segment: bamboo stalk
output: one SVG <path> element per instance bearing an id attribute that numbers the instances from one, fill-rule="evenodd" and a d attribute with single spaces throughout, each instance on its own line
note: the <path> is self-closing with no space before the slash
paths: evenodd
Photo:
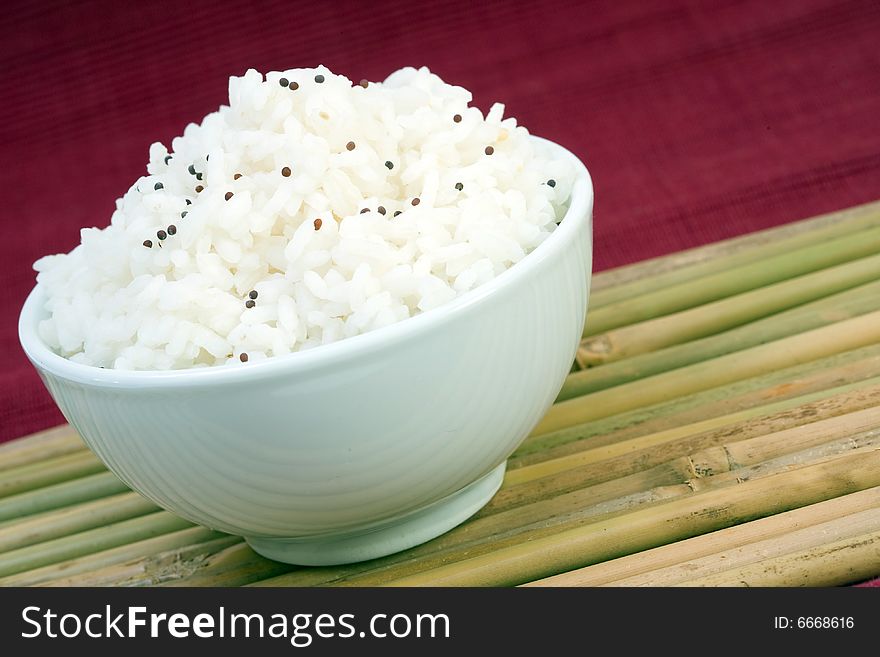
<path id="1" fill-rule="evenodd" d="M 521 468 L 574 455 L 589 450 L 657 434 L 665 435 L 666 439 L 718 429 L 729 430 L 736 424 L 767 419 L 765 430 L 777 430 L 817 420 L 823 417 L 840 415 L 880 403 L 880 377 L 796 396 L 788 395 L 776 402 L 767 403 L 767 397 L 761 400 L 758 394 L 750 395 L 756 401 L 744 409 L 721 415 L 707 412 L 707 419 L 694 418 L 681 415 L 682 422 L 656 422 L 627 427 L 607 433 L 592 434 L 584 438 L 572 439 L 509 461 L 507 470 L 510 474 Z M 816 407 L 821 415 L 806 417 Z"/>
<path id="2" fill-rule="evenodd" d="M 759 556 L 753 546 L 764 545 L 771 547 L 778 541 L 784 543 L 803 535 L 812 536 L 816 533 L 836 532 L 835 523 L 860 524 L 861 515 L 865 512 L 875 514 L 880 506 L 880 486 L 778 514 L 655 548 L 524 584 L 525 587 L 544 586 L 662 586 L 688 579 L 685 574 L 698 564 L 705 564 L 707 568 L 729 558 L 736 549 Z"/>
<path id="3" fill-rule="evenodd" d="M 775 312 L 792 308 L 876 280 L 880 277 L 880 255 L 875 255 L 748 291 L 677 312 L 622 326 L 583 340 L 577 354 L 579 364 L 585 368 L 613 362 L 713 335 L 771 315 Z M 797 332 L 790 329 L 787 334 Z"/>
<path id="4" fill-rule="evenodd" d="M 687 482 L 688 487 L 697 492 L 701 492 L 709 487 L 715 488 L 732 484 L 740 484 L 744 481 L 773 474 L 784 470 L 835 459 L 844 454 L 866 453 L 880 448 L 880 440 L 876 430 L 861 435 L 812 445 L 806 447 L 798 446 L 793 449 L 785 449 L 781 453 L 770 456 L 765 460 L 750 464 L 732 464 L 721 461 L 709 461 L 709 472 L 701 470 L 701 464 L 692 463 L 696 475 Z"/>
<path id="5" fill-rule="evenodd" d="M 687 457 L 695 474 L 695 479 L 725 473 L 738 472 L 742 467 L 761 466 L 775 467 L 781 464 L 792 464 L 862 448 L 880 443 L 880 408 L 871 408 L 842 417 L 812 423 L 776 432 L 705 448 Z"/>
<path id="6" fill-rule="evenodd" d="M 880 225 L 880 202 L 874 202 L 791 223 L 719 242 L 605 271 L 594 276 L 590 304 L 596 308 L 677 284 L 702 278 L 710 274 L 729 270 L 741 265 L 756 262 L 806 246 L 821 243 L 827 240 Z"/>
<path id="7" fill-rule="evenodd" d="M 70 425 L 65 424 L 54 428 L 8 442 L 0 445 L 0 471 L 22 466 L 27 464 L 73 453 L 86 449 L 80 437 Z"/>
<path id="8" fill-rule="evenodd" d="M 817 465 L 837 458 L 842 453 L 870 454 L 877 451 L 878 436 L 852 439 L 821 445 L 822 449 L 799 449 L 802 445 L 788 447 L 781 441 L 776 446 L 775 459 L 735 470 L 713 473 L 699 470 L 693 459 L 677 458 L 644 472 L 608 481 L 596 476 L 600 483 L 556 497 L 536 495 L 528 503 L 488 517 L 482 514 L 427 544 L 367 564 L 320 569 L 299 570 L 271 583 L 300 586 L 332 583 L 350 585 L 380 585 L 386 580 L 481 554 L 490 554 L 500 549 L 560 533 L 606 517 L 622 516 L 661 502 L 690 496 L 791 470 L 793 466 Z"/>
<path id="9" fill-rule="evenodd" d="M 875 396 L 874 386 L 880 384 L 880 345 L 873 345 L 709 389 L 703 390 L 667 401 L 548 433 L 528 437 L 515 452 L 508 468 L 518 467 L 519 461 L 541 460 L 579 449 L 575 443 L 588 440 L 594 446 L 703 421 L 708 421 L 739 413 L 754 414 L 761 407 L 779 403 L 779 408 L 790 407 L 794 400 L 807 403 L 847 392 Z"/>
<path id="10" fill-rule="evenodd" d="M 744 546 L 727 550 L 641 576 L 628 578 L 615 582 L 613 586 L 668 586 L 681 584 L 699 578 L 718 575 L 722 572 L 749 566 L 791 553 L 816 548 L 856 537 L 870 531 L 880 531 L 880 509 L 875 508 L 833 519 L 815 526 L 795 529 L 788 533 L 777 536 L 769 540 L 757 541 Z"/>
<path id="11" fill-rule="evenodd" d="M 674 467 L 666 468 L 674 477 L 647 481 L 640 477 L 632 479 L 628 486 L 622 486 L 623 480 L 608 482 L 611 487 L 601 485 L 574 494 L 532 504 L 525 508 L 483 519 L 478 519 L 410 552 L 421 556 L 467 543 L 472 543 L 475 539 L 496 541 L 499 537 L 512 534 L 523 528 L 550 527 L 557 523 L 588 519 L 598 515 L 612 513 L 635 503 L 653 502 L 692 493 L 695 487 L 691 484 L 675 488 L 667 484 L 683 482 L 702 475 L 694 472 L 694 459 L 678 459 Z M 144 568 L 142 577 L 130 574 L 140 571 L 133 563 L 117 569 L 124 577 L 126 584 L 156 583 L 162 582 L 168 585 L 201 586 L 229 586 L 246 584 L 292 570 L 289 566 L 268 561 L 255 554 L 245 544 L 237 544 L 198 563 L 192 563 L 183 568 L 174 568 L 170 574 Z M 102 569 L 94 580 L 92 572 L 73 581 L 74 585 L 93 585 L 97 583 L 113 583 L 108 570 Z M 803 442 L 777 440 L 775 444 L 778 454 L 803 446 Z M 850 449 L 859 442 L 835 446 L 836 450 Z M 760 475 L 756 468 L 755 472 L 741 474 L 746 478 Z M 714 481 L 722 485 L 729 484 L 715 474 Z M 789 463 L 776 463 L 775 470 L 787 467 Z M 827 446 L 820 458 L 827 458 L 831 446 Z M 659 486 L 656 491 L 644 490 L 652 485 Z M 117 583 L 124 578 L 120 574 Z"/>
<path id="12" fill-rule="evenodd" d="M 265 560 L 265 562 L 256 562 L 228 568 L 214 572 L 209 576 L 195 575 L 191 578 L 182 579 L 178 582 L 169 581 L 161 586 L 202 587 L 243 587 L 270 578 L 276 577 L 292 571 L 295 567 L 287 564 Z"/>
<path id="13" fill-rule="evenodd" d="M 87 476 L 0 499 L 0 528 L 4 527 L 5 521 L 35 514 L 124 492 L 129 488 L 111 472 L 102 472 L 97 474 Z"/>
<path id="14" fill-rule="evenodd" d="M 191 527 L 192 524 L 169 513 L 162 511 L 51 540 L 0 554 L 0 577 L 27 571 L 53 563 L 77 558 L 88 554 L 186 528 Z"/>
<path id="15" fill-rule="evenodd" d="M 46 514 L 30 518 L 0 529 L 0 553 L 72 534 L 157 511 L 158 507 L 135 492 L 126 492 L 52 511 Z"/>
<path id="16" fill-rule="evenodd" d="M 636 511 L 646 512 L 714 491 L 741 487 L 733 477 L 716 476 L 709 479 L 710 486 L 696 492 L 689 483 L 661 487 L 648 491 L 643 491 L 627 499 L 614 500 L 612 504 L 601 504 L 583 509 L 579 509 L 568 518 L 561 519 L 549 518 L 543 523 L 493 537 L 486 541 L 471 542 L 448 550 L 426 554 L 412 555 L 407 559 L 366 572 L 356 573 L 336 579 L 332 584 L 350 586 L 376 586 L 407 577 L 484 556 L 488 562 L 492 560 L 492 556 L 523 545 L 559 536 L 586 526 L 600 526 L 617 518 L 628 517 Z M 745 483 L 757 481 L 759 477 L 793 471 L 788 467 L 783 466 L 762 474 L 758 468 L 752 467 L 740 472 L 741 478 Z M 833 461 L 825 456 L 804 466 L 814 467 Z M 292 573 L 289 577 L 295 580 L 297 573 Z M 661 525 L 657 531 L 664 531 Z M 871 449 L 858 451 L 863 453 Z"/>
<path id="17" fill-rule="evenodd" d="M 722 488 L 638 510 L 548 536 L 503 547 L 492 552 L 387 581 L 386 586 L 496 586 L 513 585 L 680 540 L 696 535 L 880 485 L 880 448 L 867 453 L 859 453 Z"/>
<path id="18" fill-rule="evenodd" d="M 91 571 L 77 575 L 45 582 L 41 586 L 58 587 L 81 586 L 155 586 L 187 576 L 212 555 L 240 542 L 240 537 L 220 534 L 218 537 L 198 543 L 191 543 L 163 552 L 153 553 L 143 558 L 124 563 L 103 566 Z"/>
<path id="19" fill-rule="evenodd" d="M 295 570 L 296 566 L 272 561 L 257 554 L 245 543 L 239 543 L 209 557 L 190 574 L 185 577 L 163 582 L 163 586 L 177 587 L 206 586 L 240 586 Z"/>
<path id="20" fill-rule="evenodd" d="M 30 463 L 5 470 L 0 473 L 0 498 L 43 487 L 49 485 L 93 474 L 105 470 L 104 464 L 90 451 L 81 450 L 70 454 L 56 457 L 40 462 Z"/>
<path id="21" fill-rule="evenodd" d="M 189 528 L 103 550 L 72 559 L 54 563 L 9 576 L 0 578 L 0 587 L 31 586 L 45 584 L 94 586 L 98 585 L 98 579 L 92 574 L 101 572 L 106 568 L 125 562 L 152 559 L 154 555 L 197 544 L 209 542 L 227 536 L 221 533 L 203 527 L 195 526 Z"/>
<path id="22" fill-rule="evenodd" d="M 752 377 L 771 371 L 814 360 L 833 354 L 880 342 L 880 312 L 874 312 L 755 347 L 619 386 L 555 404 L 533 430 L 532 435 L 538 435 L 693 393 L 701 390 Z"/>
<path id="23" fill-rule="evenodd" d="M 750 587 L 761 586 L 809 586 L 813 587 L 842 585 L 860 581 L 877 573 L 877 567 L 880 562 L 880 530 L 876 530 L 830 543 L 811 547 L 728 570 L 680 582 L 674 585 L 691 587 L 744 586 Z"/>
<path id="24" fill-rule="evenodd" d="M 713 432 L 698 431 L 703 428 L 699 426 L 668 432 L 661 432 L 584 450 L 561 457 L 540 462 L 510 471 L 505 476 L 505 484 L 511 486 L 538 479 L 560 472 L 618 457 L 633 459 L 637 453 L 639 463 L 658 450 L 668 454 L 682 444 L 682 435 L 686 438 L 701 437 L 705 445 L 707 436 L 728 436 L 732 431 L 728 428 Z M 801 439 L 823 442 L 839 437 L 843 437 L 880 427 L 880 408 L 869 408 L 849 414 L 816 421 L 814 416 L 807 415 L 805 424 L 766 434 L 766 423 L 761 423 L 761 433 L 748 440 L 743 440 L 735 446 L 729 445 L 724 453 L 726 458 L 739 459 L 743 463 L 753 462 L 753 457 L 743 450 L 751 449 L 760 450 L 753 445 L 766 445 L 772 450 L 778 442 L 791 445 Z M 745 431 L 737 431 L 738 438 L 746 438 Z"/>
<path id="25" fill-rule="evenodd" d="M 587 314 L 584 337 L 601 334 L 613 329 L 669 314 L 766 286 L 798 276 L 876 254 L 880 249 L 880 226 L 803 247 L 706 276 L 696 281 L 687 281 L 594 309 Z"/>
<path id="26" fill-rule="evenodd" d="M 609 361 L 603 362 L 600 367 L 589 366 L 591 362 L 615 351 L 602 346 L 587 353 L 585 345 L 594 339 L 586 339 L 578 351 L 578 358 L 585 369 L 577 370 L 568 376 L 557 398 L 561 401 L 585 394 L 745 349 L 834 323 L 880 309 L 880 281 L 875 281 L 766 318 L 713 335 L 681 344 L 677 344 L 647 353 L 638 353 L 617 361 L 620 351 Z M 642 349 L 637 346 L 632 352 Z M 628 346 L 621 351 L 629 351 Z"/>
<path id="27" fill-rule="evenodd" d="M 579 524 L 593 517 L 611 514 L 629 505 L 645 504 L 693 493 L 683 482 L 685 472 L 654 468 L 649 471 L 637 473 L 549 499 L 536 501 L 489 516 L 477 516 L 429 542 L 389 556 L 366 563 L 322 568 L 299 569 L 271 581 L 268 585 L 300 586 L 335 585 L 379 585 L 392 572 L 416 568 L 431 561 L 442 561 L 460 559 L 462 554 L 487 553 L 506 542 L 515 541 L 526 531 L 530 537 L 561 531 L 568 526 Z M 254 579 L 253 585 L 263 585 Z"/>
<path id="28" fill-rule="evenodd" d="M 839 440 L 851 441 L 852 437 L 877 430 L 878 418 L 874 408 L 867 411 L 811 422 L 812 418 L 801 416 L 797 426 L 790 427 L 788 413 L 777 415 L 781 426 L 775 428 L 763 418 L 707 431 L 683 429 L 640 437 L 620 446 L 615 444 L 586 451 L 577 459 L 573 458 L 561 463 L 552 463 L 553 467 L 532 470 L 519 477 L 506 476 L 502 489 L 477 513 L 480 517 L 650 469 L 675 467 L 676 472 L 691 466 L 695 479 L 697 470 L 721 472 L 735 463 L 739 466 L 748 466 L 770 458 Z M 675 465 L 680 458 L 686 461 L 681 465 Z M 731 442 L 731 436 L 738 440 L 739 444 Z"/>
<path id="29" fill-rule="evenodd" d="M 645 470 L 605 481 L 595 483 L 555 496 L 552 491 L 535 491 L 529 500 L 520 497 L 521 504 L 498 512 L 493 509 L 480 513 L 457 533 L 472 539 L 497 539 L 524 529 L 551 527 L 557 524 L 568 524 L 602 515 L 624 512 L 663 500 L 668 500 L 773 474 L 795 467 L 823 462 L 857 450 L 866 453 L 880 444 L 880 439 L 876 432 L 823 442 L 817 435 L 811 440 L 800 435 L 790 444 L 779 442 L 761 446 L 764 451 L 761 458 L 735 463 L 724 456 L 724 446 L 669 460 Z M 445 540 L 436 541 L 436 548 L 446 548 Z"/>

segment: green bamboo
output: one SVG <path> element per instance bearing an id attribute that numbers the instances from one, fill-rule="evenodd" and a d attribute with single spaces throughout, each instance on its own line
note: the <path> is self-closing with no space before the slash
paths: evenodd
<path id="1" fill-rule="evenodd" d="M 706 276 L 696 281 L 689 281 L 663 288 L 589 311 L 584 336 L 597 335 L 616 328 L 659 317 L 759 288 L 805 274 L 876 254 L 880 249 L 880 227 L 833 239 Z"/>
<path id="2" fill-rule="evenodd" d="M 301 567 L 269 560 L 257 554 L 246 543 L 238 543 L 208 557 L 189 574 L 183 577 L 165 580 L 162 585 L 171 587 L 212 586 L 240 586 L 296 570 Z"/>
<path id="3" fill-rule="evenodd" d="M 780 544 L 791 543 L 790 539 L 804 533 L 826 533 L 844 530 L 853 524 L 865 528 L 862 519 L 866 513 L 877 514 L 880 509 L 880 488 L 875 487 L 688 539 L 557 575 L 524 585 L 529 586 L 613 586 L 666 585 L 692 578 L 694 566 L 716 567 L 724 563 L 720 555 L 732 556 L 737 552 L 747 552 L 761 560 L 763 548 L 773 549 Z"/>
<path id="4" fill-rule="evenodd" d="M 561 401 L 689 365 L 824 326 L 880 309 L 880 280 L 827 297 L 712 336 L 592 367 L 569 374 L 556 400 Z"/>
<path id="5" fill-rule="evenodd" d="M 90 451 L 80 451 L 70 454 L 50 459 L 46 461 L 33 463 L 8 469 L 0 472 L 0 498 L 5 497 L 57 483 L 93 474 L 105 470 L 104 464 Z"/>
<path id="6" fill-rule="evenodd" d="M 583 340 L 578 351 L 578 361 L 583 366 L 595 366 L 639 355 L 719 333 L 803 304 L 880 279 L 880 254 L 801 276 L 679 312 L 611 330 L 603 334 Z"/>
<path id="7" fill-rule="evenodd" d="M 594 289 L 590 297 L 590 306 L 596 308 L 685 282 L 692 281 L 811 245 L 818 244 L 840 236 L 880 226 L 880 202 L 873 202 L 845 210 L 791 223 L 724 241 L 602 272 L 593 277 Z"/>
<path id="8" fill-rule="evenodd" d="M 816 360 L 825 356 L 880 342 L 880 310 L 871 313 L 738 352 L 719 357 L 622 385 L 558 403 L 551 408 L 531 434 L 539 435 L 653 404 L 797 364 Z"/>
<path id="9" fill-rule="evenodd" d="M 779 432 L 809 423 L 828 419 L 836 421 L 843 416 L 876 406 L 880 398 L 880 385 L 867 389 L 855 390 L 820 398 L 818 393 L 791 400 L 766 405 L 731 414 L 660 430 L 652 433 L 644 432 L 629 437 L 625 434 L 615 441 L 602 441 L 593 445 L 590 440 L 580 441 L 565 446 L 569 449 L 552 452 L 508 470 L 504 486 L 479 513 L 489 513 L 520 503 L 523 496 L 531 494 L 526 483 L 538 480 L 536 491 L 542 495 L 576 488 L 586 481 L 625 475 L 641 468 L 651 467 L 679 450 L 691 451 L 712 446 L 717 440 L 734 432 L 742 439 L 764 435 L 769 432 Z M 566 473 L 550 484 L 548 476 L 556 477 L 559 472 Z"/>
<path id="10" fill-rule="evenodd" d="M 515 529 L 545 527 L 620 511 L 629 511 L 647 504 L 769 475 L 788 468 L 828 460 L 857 449 L 866 452 L 877 446 L 880 440 L 872 428 L 848 436 L 846 430 L 827 421 L 820 426 L 807 425 L 791 428 L 769 436 L 759 435 L 745 441 L 725 442 L 730 436 L 717 432 L 713 435 L 697 436 L 669 442 L 669 452 L 665 455 L 660 448 L 645 451 L 646 469 L 608 468 L 615 471 L 610 475 L 596 467 L 591 478 L 583 478 L 577 488 L 571 489 L 556 484 L 566 476 L 558 474 L 527 486 L 520 486 L 516 497 L 508 497 L 499 505 L 491 505 L 462 527 L 432 542 L 439 549 L 477 539 L 494 541 Z M 730 461 L 724 452 L 729 447 L 738 457 Z M 865 423 L 868 418 L 855 418 L 847 421 Z M 872 422 L 877 422 L 876 408 L 873 413 Z M 832 431 L 826 434 L 823 429 L 830 426 Z M 696 446 L 697 451 L 687 452 Z"/>
<path id="11" fill-rule="evenodd" d="M 853 390 L 867 389 L 880 381 L 880 344 L 849 351 L 696 392 L 691 394 L 547 433 L 528 437 L 514 453 L 508 463 L 508 470 L 532 459 L 542 459 L 568 449 L 576 441 L 589 441 L 592 445 L 606 444 L 644 434 L 723 417 L 735 413 L 761 413 L 760 408 L 772 403 L 791 404 L 786 400 L 823 398 Z"/>
<path id="12" fill-rule="evenodd" d="M 100 472 L 100 473 L 48 486 L 0 499 L 0 528 L 4 521 L 23 517 L 127 491 L 128 487 L 111 472 Z"/>
<path id="13" fill-rule="evenodd" d="M 43 586 L 59 587 L 82 586 L 155 586 L 186 577 L 213 555 L 241 542 L 242 538 L 213 532 L 213 538 L 199 542 L 190 542 L 167 550 L 155 551 L 138 558 L 116 563 L 98 563 L 96 568 L 79 574 L 66 576 L 45 582 Z"/>
<path id="14" fill-rule="evenodd" d="M 677 532 L 694 528 L 696 535 L 706 530 L 700 528 L 701 520 L 719 521 L 723 527 L 752 519 L 746 509 L 760 509 L 769 501 L 742 495 L 743 507 L 727 507 L 728 500 L 736 500 L 743 487 L 764 492 L 767 480 L 792 482 L 794 493 L 788 498 L 789 508 L 813 503 L 817 494 L 826 499 L 845 494 L 851 485 L 856 490 L 880 476 L 863 469 L 855 473 L 854 481 L 841 482 L 832 480 L 848 464 L 852 464 L 862 457 L 876 462 L 877 448 L 869 448 L 852 455 L 820 459 L 795 468 L 787 467 L 761 475 L 751 473 L 752 468 L 743 469 L 743 483 L 709 480 L 707 486 L 696 492 L 687 484 L 664 486 L 621 500 L 612 505 L 580 506 L 570 516 L 547 514 L 543 522 L 493 536 L 488 540 L 464 542 L 446 549 L 426 551 L 430 545 L 360 566 L 296 571 L 255 585 L 262 586 L 342 585 L 350 586 L 417 585 L 437 586 L 458 585 L 496 586 L 517 584 L 529 580 L 497 581 L 473 580 L 469 583 L 444 581 L 453 573 L 471 575 L 471 566 L 476 562 L 486 566 L 503 565 L 511 555 L 536 545 L 557 545 L 564 550 L 568 548 L 573 534 L 585 536 L 596 533 L 600 543 L 608 539 L 607 547 L 618 547 L 617 538 L 649 538 L 656 546 L 680 540 Z M 798 480 L 805 478 L 804 472 L 813 480 L 806 488 L 798 488 Z M 592 553 L 582 545 L 572 547 L 571 553 L 576 559 L 582 550 Z M 696 527 L 688 527 L 688 515 L 699 515 L 695 509 L 703 509 L 702 517 L 691 518 Z M 556 556 L 547 549 L 548 565 L 553 565 Z M 631 521 L 634 536 L 627 536 L 626 526 Z M 539 566 L 541 549 L 531 556 Z M 820 490 L 821 478 L 829 485 L 830 490 Z M 680 513 L 682 521 L 670 520 Z M 592 563 L 604 560 L 599 558 L 581 563 Z M 778 511 L 770 509 L 768 515 Z"/>
<path id="15" fill-rule="evenodd" d="M 158 507 L 135 492 L 122 493 L 54 510 L 45 514 L 30 517 L 12 525 L 0 528 L 0 553 L 80 532 L 157 511 Z"/>
<path id="16" fill-rule="evenodd" d="M 492 552 L 385 581 L 385 586 L 505 586 L 516 585 L 727 527 L 880 485 L 880 448 L 870 452 L 855 454 L 712 490 L 590 523 L 556 534 L 503 547 Z"/>
<path id="17" fill-rule="evenodd" d="M 155 555 L 222 538 L 227 535 L 202 527 L 196 526 L 99 551 L 76 558 L 57 562 L 5 577 L 0 578 L 0 587 L 45 585 L 60 582 L 91 586 L 97 585 L 95 573 L 115 565 L 145 559 L 151 559 Z"/>
<path id="18" fill-rule="evenodd" d="M 841 439 L 851 448 L 870 440 L 880 424 L 873 408 L 863 409 L 840 415 L 834 415 L 840 407 L 813 405 L 771 415 L 737 421 L 708 428 L 702 423 L 647 435 L 602 447 L 592 448 L 509 472 L 501 489 L 477 515 L 484 517 L 539 500 L 654 469 L 653 477 L 668 476 L 672 467 L 677 473 L 684 467 L 692 468 L 696 479 L 700 471 L 722 472 L 731 468 L 732 461 L 742 465 L 753 465 L 761 460 L 755 455 L 763 453 L 768 460 L 792 450 L 806 450 Z M 821 420 L 810 415 L 810 410 L 823 414 Z M 731 435 L 741 440 L 737 443 L 731 443 Z M 686 463 L 677 463 L 675 459 L 686 458 Z M 741 453 L 749 449 L 756 454 Z"/>
<path id="19" fill-rule="evenodd" d="M 557 481 L 564 481 L 569 473 L 558 473 L 553 478 L 516 487 L 518 499 L 508 498 L 501 508 L 492 508 L 508 486 L 507 482 L 489 506 L 466 523 L 426 544 L 366 564 L 320 569 L 300 569 L 277 582 L 295 586 L 334 583 L 374 585 L 407 572 L 492 551 L 503 544 L 513 544 L 567 530 L 610 514 L 624 513 L 663 501 L 690 495 L 713 488 L 735 485 L 738 480 L 749 480 L 788 470 L 793 466 L 820 463 L 857 450 L 869 454 L 880 440 L 874 431 L 864 429 L 874 426 L 880 416 L 876 408 L 847 415 L 838 425 L 834 420 L 798 426 L 767 435 L 757 431 L 750 440 L 739 441 L 740 429 L 689 437 L 651 447 L 649 458 L 616 459 L 619 466 L 609 461 L 596 464 L 590 476 L 582 477 L 574 487 L 557 486 Z M 726 458 L 726 449 L 736 456 L 733 463 Z M 749 427 L 743 427 L 745 435 L 750 435 Z M 808 413 L 801 421 L 811 421 Z"/>
<path id="20" fill-rule="evenodd" d="M 65 424 L 5 443 L 0 446 L 0 471 L 6 470 L 55 457 L 83 451 L 87 448 L 77 433 L 70 425 Z"/>
<path id="21" fill-rule="evenodd" d="M 103 550 L 164 534 L 193 526 L 192 524 L 169 513 L 161 511 L 132 519 L 14 550 L 0 554 L 0 577 L 6 576 L 30 570 L 53 563 L 73 559 Z"/>

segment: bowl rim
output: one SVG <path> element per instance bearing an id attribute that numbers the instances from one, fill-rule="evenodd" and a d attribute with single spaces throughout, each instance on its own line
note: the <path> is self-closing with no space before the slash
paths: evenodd
<path id="1" fill-rule="evenodd" d="M 576 171 L 569 207 L 556 229 L 540 244 L 522 259 L 491 280 L 436 308 L 384 327 L 311 349 L 254 361 L 244 366 L 222 366 L 168 370 L 126 370 L 106 369 L 74 362 L 54 352 L 40 337 L 36 328 L 44 309 L 44 290 L 39 284 L 35 285 L 22 307 L 18 324 L 19 340 L 25 353 L 37 369 L 67 380 L 98 387 L 142 388 L 221 384 L 259 379 L 278 374 L 298 374 L 347 360 L 361 352 L 372 352 L 404 338 L 419 335 L 464 313 L 483 300 L 530 277 L 534 271 L 555 258 L 578 233 L 583 223 L 591 224 L 594 193 L 590 174 L 581 160 L 567 149 L 549 140 L 529 135 L 540 147 L 571 161 Z"/>

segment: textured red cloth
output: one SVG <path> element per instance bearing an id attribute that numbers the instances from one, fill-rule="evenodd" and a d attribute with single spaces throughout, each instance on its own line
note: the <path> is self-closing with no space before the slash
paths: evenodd
<path id="1" fill-rule="evenodd" d="M 696 2 L 445 1 L 441 2 L 174 2 L 6 3 L 0 15 L 2 90 L 3 234 L 0 243 L 0 348 L 0 442 L 63 421 L 17 344 L 16 321 L 22 303 L 33 282 L 32 262 L 41 255 L 69 250 L 78 242 L 80 226 L 106 226 L 115 201 L 144 170 L 149 143 L 169 140 L 225 100 L 228 76 L 253 67 L 263 70 L 323 64 L 353 79 L 380 79 L 401 65 L 427 65 L 447 80 L 473 90 L 476 104 L 485 110 L 496 99 L 534 133 L 558 141 L 582 157 L 591 169 L 596 189 L 595 258 L 599 270 L 871 200 L 880 196 L 880 5 L 876 1 L 836 2 L 831 0 Z"/>

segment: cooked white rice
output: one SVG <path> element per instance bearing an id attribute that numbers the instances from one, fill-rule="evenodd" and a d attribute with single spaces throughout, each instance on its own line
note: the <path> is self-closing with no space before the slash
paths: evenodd
<path id="1" fill-rule="evenodd" d="M 39 325 L 42 338 L 60 354 L 78 363 L 117 369 L 160 370 L 248 362 L 311 348 L 382 327 L 437 307 L 486 282 L 523 258 L 553 231 L 569 197 L 574 173 L 568 162 L 546 158 L 513 118 L 502 119 L 504 106 L 496 103 L 486 116 L 471 106 L 468 90 L 447 84 L 426 69 L 405 68 L 366 88 L 320 67 L 262 74 L 254 70 L 229 80 L 229 104 L 187 128 L 168 148 L 153 143 L 146 172 L 117 203 L 109 227 L 82 229 L 81 244 L 69 253 L 45 257 L 34 264 L 50 316 Z"/>

